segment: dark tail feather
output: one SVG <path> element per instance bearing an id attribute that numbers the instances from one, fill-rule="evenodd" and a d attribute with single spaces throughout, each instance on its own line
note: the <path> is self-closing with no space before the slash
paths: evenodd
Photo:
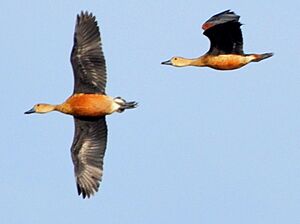
<path id="1" fill-rule="evenodd" d="M 265 59 L 273 56 L 275 54 L 271 53 L 265 53 L 263 54 L 258 54 L 256 55 L 256 59 L 252 60 L 255 62 L 258 62 Z"/>
<path id="2" fill-rule="evenodd" d="M 119 97 L 115 98 L 115 100 L 120 106 L 119 110 L 117 111 L 121 113 L 122 112 L 127 109 L 133 109 L 137 107 L 138 105 L 138 103 L 134 101 L 127 102 L 123 99 Z"/>
<path id="3" fill-rule="evenodd" d="M 129 101 L 131 102 L 125 102 L 123 105 L 122 104 L 120 109 L 124 110 L 127 109 L 132 109 L 137 107 L 138 103 L 134 101 Z"/>

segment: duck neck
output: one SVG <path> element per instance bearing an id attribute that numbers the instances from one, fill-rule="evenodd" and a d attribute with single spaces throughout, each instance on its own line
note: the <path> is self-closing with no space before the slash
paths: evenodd
<path id="1" fill-rule="evenodd" d="M 57 105 L 48 104 L 48 106 L 49 112 L 53 111 L 57 111 L 56 110 Z"/>
<path id="2" fill-rule="evenodd" d="M 192 63 L 194 63 L 196 59 L 183 58 L 182 63 L 183 61 L 183 66 L 190 66 L 194 64 Z"/>
<path id="3" fill-rule="evenodd" d="M 66 114 L 70 114 L 71 110 L 69 105 L 67 103 L 63 103 L 58 105 L 54 105 L 53 104 L 54 108 L 53 110 L 61 112 Z"/>
<path id="4" fill-rule="evenodd" d="M 206 62 L 205 64 L 206 58 L 204 56 L 200 56 L 202 57 L 191 59 L 187 59 L 190 61 L 190 65 L 193 66 L 201 67 L 206 66 Z"/>

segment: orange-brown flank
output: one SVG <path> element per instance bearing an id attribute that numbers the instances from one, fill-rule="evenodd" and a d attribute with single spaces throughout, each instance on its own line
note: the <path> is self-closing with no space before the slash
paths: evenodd
<path id="1" fill-rule="evenodd" d="M 113 111 L 113 106 L 114 102 L 112 98 L 108 96 L 99 94 L 75 94 L 70 97 L 62 104 L 57 106 L 57 110 L 58 110 L 64 113 L 70 114 L 76 116 L 86 116 L 91 117 L 104 116 L 112 113 Z"/>
<path id="2" fill-rule="evenodd" d="M 214 56 L 210 55 L 204 55 L 204 56 L 200 58 L 200 64 L 202 64 L 202 66 L 207 66 L 215 69 L 222 70 L 231 70 L 239 68 L 247 64 L 252 60 L 255 58 L 252 56 L 248 56 L 232 54 L 225 54 L 223 55 Z M 196 61 L 192 64 L 197 66 L 197 61 Z"/>

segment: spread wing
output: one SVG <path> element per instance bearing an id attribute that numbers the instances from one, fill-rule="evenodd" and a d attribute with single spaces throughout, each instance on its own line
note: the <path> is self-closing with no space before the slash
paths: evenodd
<path id="1" fill-rule="evenodd" d="M 77 15 L 77 19 L 74 36 L 74 44 L 71 55 L 71 62 L 72 64 L 75 82 L 74 85 L 74 93 L 100 93 L 104 94 L 106 85 L 106 70 L 105 59 L 102 51 L 100 34 L 96 19 L 91 13 L 85 12 L 81 12 L 81 14 Z"/>
<path id="2" fill-rule="evenodd" d="M 242 33 L 240 27 L 242 25 L 239 21 L 240 16 L 236 15 L 233 11 L 227 10 L 213 16 L 202 25 L 204 32 L 203 34 L 207 36 L 210 41 L 210 48 L 207 54 L 217 55 L 222 54 L 243 54 L 243 40 Z"/>
<path id="3" fill-rule="evenodd" d="M 78 192 L 79 195 L 82 194 L 83 198 L 88 197 L 88 198 L 96 192 L 97 192 L 99 187 L 99 183 L 102 179 L 103 167 L 103 160 L 106 148 L 107 140 L 107 127 L 105 117 L 95 118 L 82 118 L 74 117 L 75 125 L 75 133 L 73 143 L 71 149 L 71 153 L 73 162 Z"/>

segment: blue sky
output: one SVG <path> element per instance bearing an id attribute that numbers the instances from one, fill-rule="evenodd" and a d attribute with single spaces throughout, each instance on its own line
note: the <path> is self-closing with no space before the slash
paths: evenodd
<path id="1" fill-rule="evenodd" d="M 2 126 L 1 135 L 2 151 L 0 159 L 0 189 L 2 193 L 0 207 L 1 223 L 89 223 L 96 222 L 109 224 L 144 223 L 237 224 L 300 223 L 300 167 L 299 72 L 299 1 L 275 1 L 267 0 L 259 3 L 252 1 L 157 1 L 99 1 L 6 1 L 1 3 L 1 72 L 0 93 Z M 26 116 L 22 113 L 38 102 L 61 103 L 73 92 L 73 77 L 69 57 L 72 45 L 76 14 L 82 10 L 89 10 L 95 14 L 100 26 L 108 73 L 107 94 L 140 102 L 139 108 L 108 117 L 109 139 L 105 158 L 104 177 L 99 192 L 91 200 L 83 200 L 77 196 L 70 151 L 74 131 L 72 117 L 56 113 Z M 208 50 L 209 41 L 202 33 L 201 26 L 211 15 L 230 8 L 241 16 L 245 53 L 275 52 L 275 56 L 259 63 L 253 63 L 239 70 L 222 72 L 206 68 L 177 68 L 159 65 L 163 61 L 175 55 L 190 57 L 200 56 Z"/>

